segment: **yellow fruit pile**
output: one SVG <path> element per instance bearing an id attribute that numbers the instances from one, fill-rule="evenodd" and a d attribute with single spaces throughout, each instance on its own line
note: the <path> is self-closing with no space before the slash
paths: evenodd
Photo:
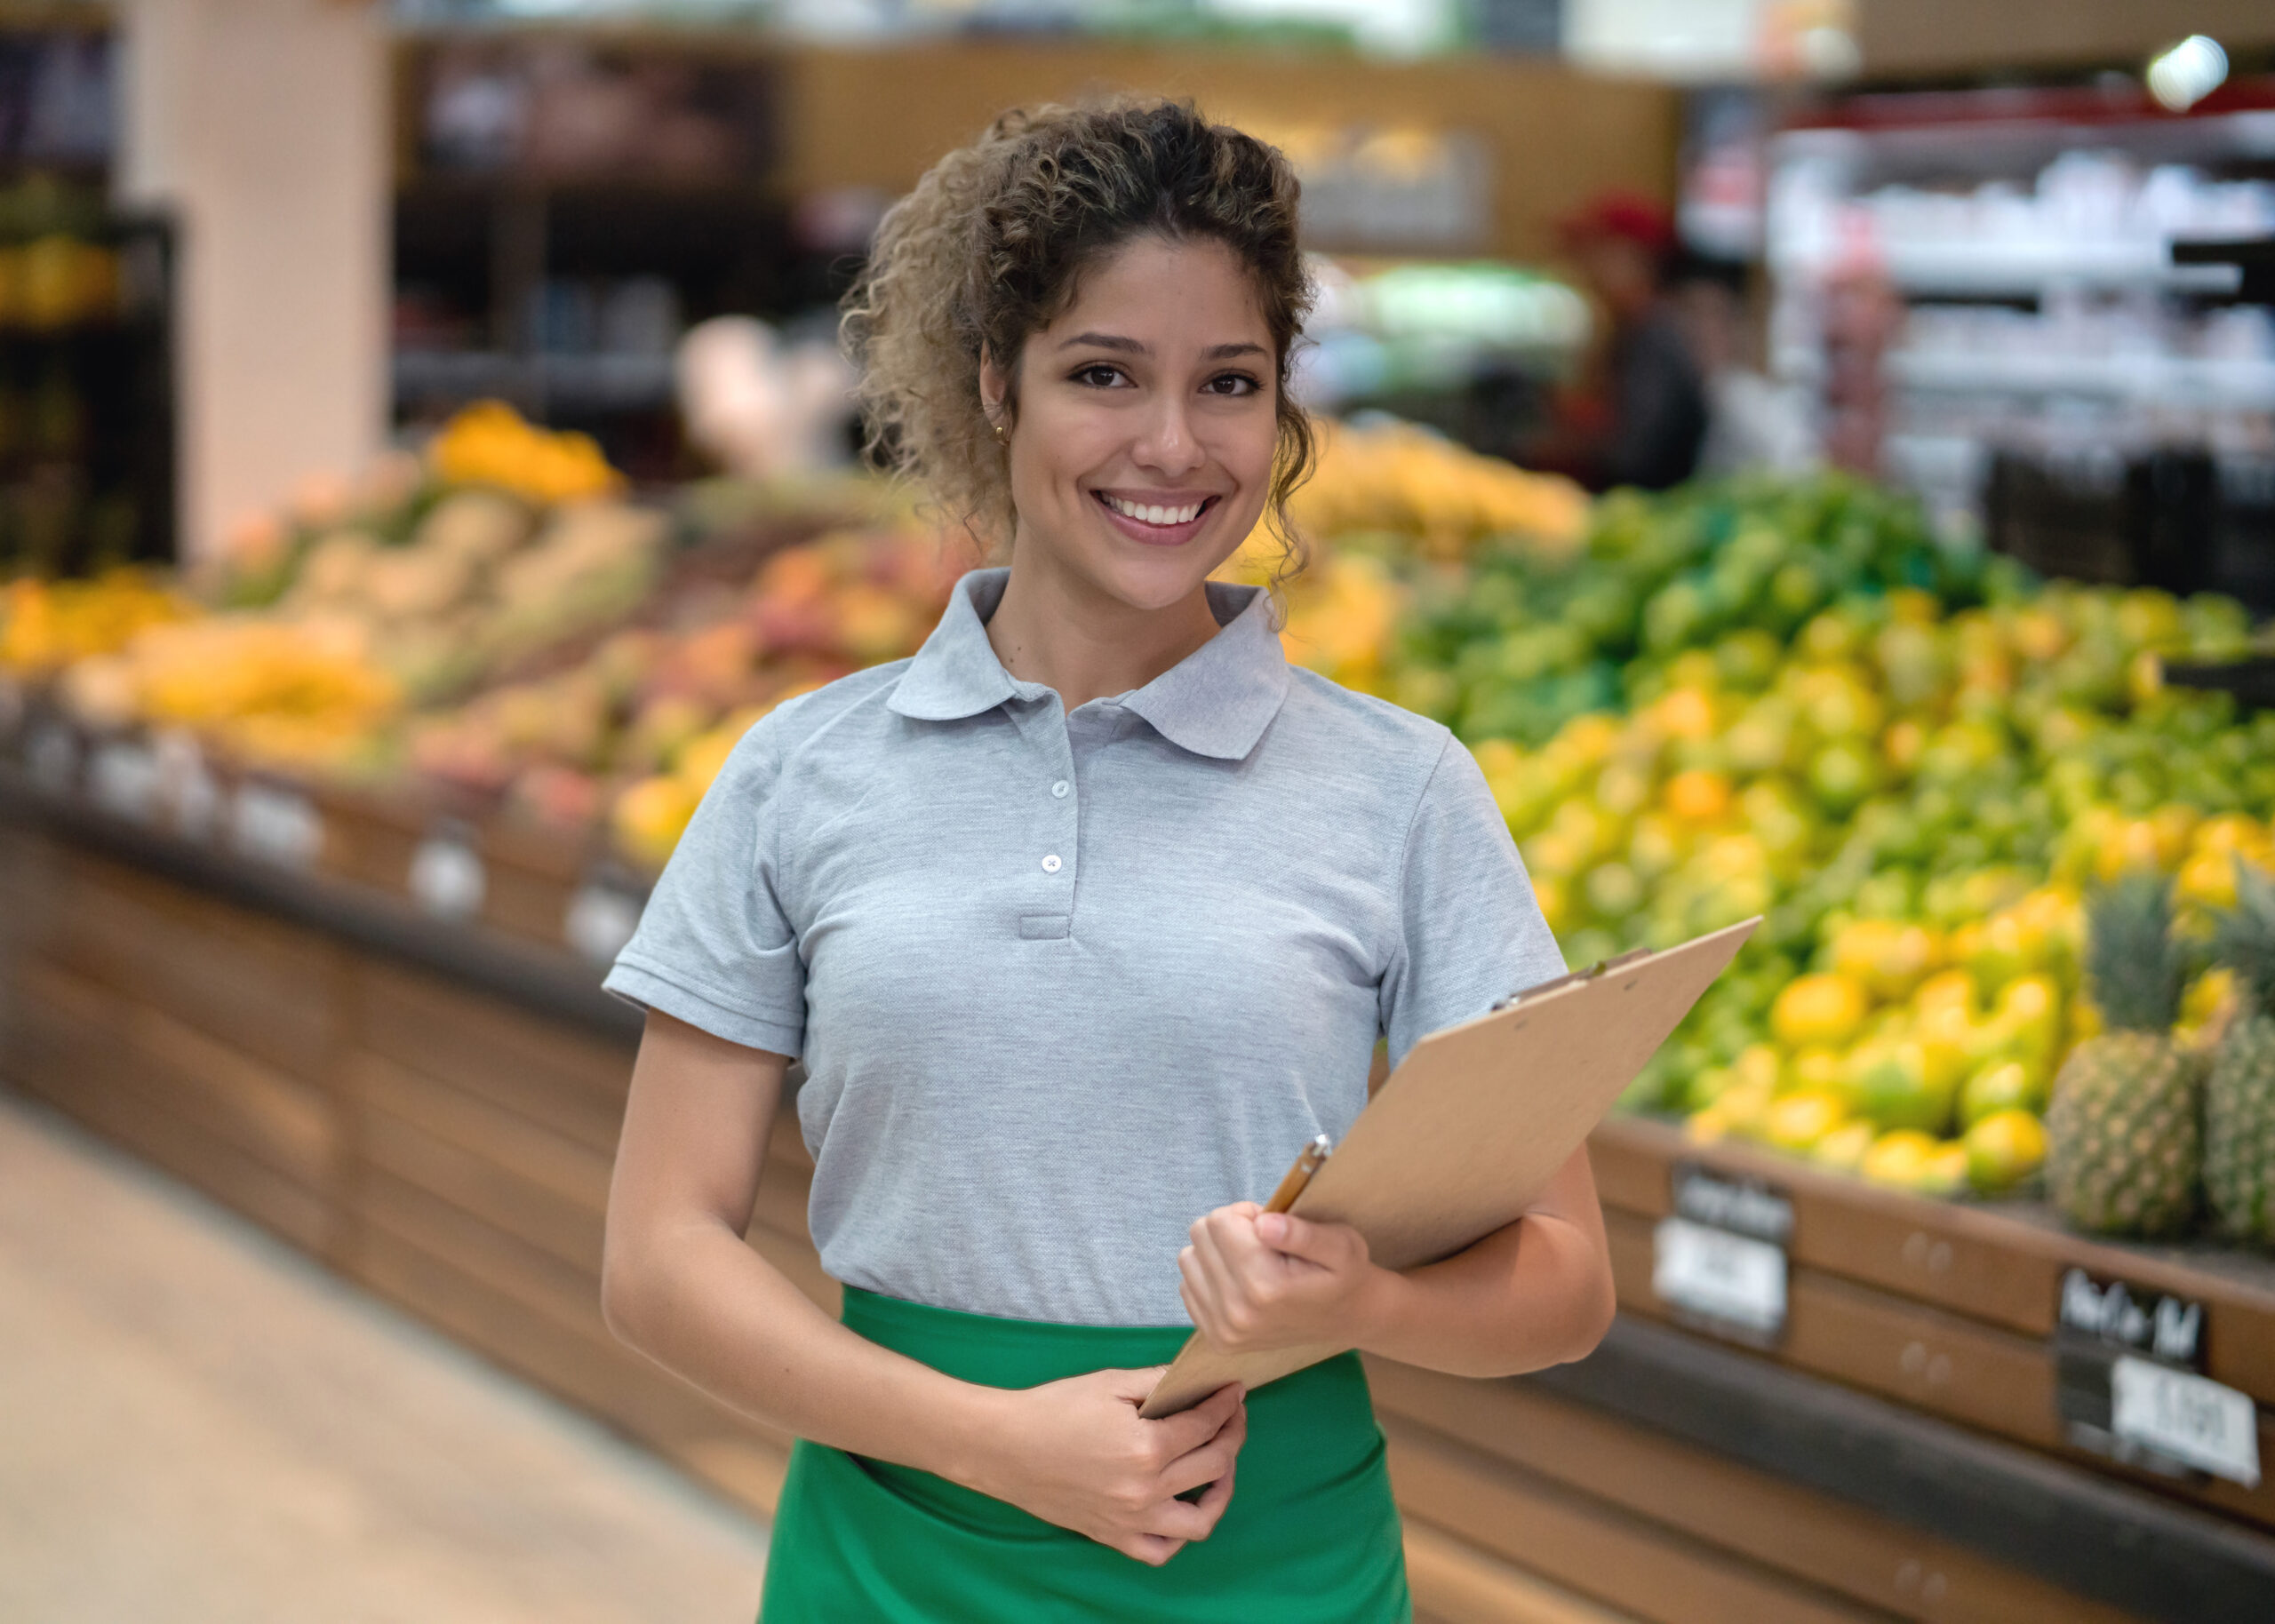
<path id="1" fill-rule="evenodd" d="M 1696 1138 L 1737 1135 L 1913 1190 L 2007 1190 L 2037 1169 L 2048 1089 L 2070 1045 L 2097 1029 L 2079 983 L 2083 888 L 2145 864 L 2177 876 L 2182 898 L 2201 911 L 2231 900 L 2237 859 L 2275 868 L 2275 832 L 2256 815 L 2205 806 L 2261 805 L 2273 790 L 2271 729 L 2224 720 L 2223 701 L 2159 689 L 2151 649 L 2173 644 L 2180 611 L 2169 598 L 2056 588 L 2037 597 L 1950 614 L 1910 590 L 1820 613 L 1785 646 L 1757 628 L 1632 672 L 1639 702 L 1627 715 L 1582 715 L 1531 753 L 1497 739 L 1473 747 L 1525 857 L 1545 915 L 1577 963 L 1640 943 L 1663 946 L 1754 913 L 1768 916 L 1760 939 L 1712 991 L 1636 1097 L 1684 1112 Z M 2207 1017 L 2215 989 L 2193 995 L 2195 1018 Z"/>
<path id="2" fill-rule="evenodd" d="M 116 651 L 145 627 L 188 618 L 197 611 L 193 604 L 142 570 L 123 568 L 90 581 L 18 580 L 0 590 L 0 669 L 18 677 L 44 677 L 80 659 Z"/>
<path id="3" fill-rule="evenodd" d="M 1489 537 L 1515 537 L 1558 553 L 1576 551 L 1585 538 L 1590 500 L 1578 486 L 1559 476 L 1527 473 L 1503 460 L 1474 453 L 1423 428 L 1395 423 L 1365 429 L 1323 424 L 1317 469 L 1289 501 L 1291 515 L 1305 536 L 1324 539 L 1355 532 L 1385 532 L 1412 538 L 1426 556 L 1451 560 Z"/>
<path id="4" fill-rule="evenodd" d="M 371 660 L 360 640 L 252 617 L 221 617 L 147 629 L 121 652 L 82 662 L 65 673 L 63 696 L 77 715 L 98 725 L 144 721 L 156 728 L 185 728 L 234 758 L 250 764 L 289 769 L 337 768 L 351 766 L 402 706 L 401 685 Z"/>
<path id="5" fill-rule="evenodd" d="M 589 436 L 579 433 L 547 431 L 531 425 L 509 406 L 491 400 L 464 408 L 448 422 L 428 448 L 428 456 L 435 475 L 447 483 L 495 486 L 540 504 L 565 503 L 612 494 L 623 489 L 624 482 Z"/>

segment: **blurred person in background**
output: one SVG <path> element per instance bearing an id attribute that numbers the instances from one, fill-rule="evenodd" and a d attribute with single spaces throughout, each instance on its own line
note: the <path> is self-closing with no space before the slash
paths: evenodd
<path id="1" fill-rule="evenodd" d="M 1708 408 L 1708 427 L 1700 448 L 1696 473 L 1708 478 L 1750 472 L 1799 478 L 1816 467 L 1822 459 L 1812 419 L 1809 393 L 1801 386 L 1779 383 L 1766 373 L 1762 312 L 1749 298 L 1741 267 L 1700 260 L 1674 274 L 1668 299 L 1684 338 L 1704 376 Z"/>
<path id="2" fill-rule="evenodd" d="M 1556 422 L 1543 442 L 1523 459 L 1528 464 L 1569 474 L 1594 490 L 1629 486 L 1655 490 L 1676 485 L 1695 474 L 1708 429 L 1709 408 L 1704 370 L 1693 350 L 1666 285 L 1676 247 L 1671 215 L 1661 204 L 1636 195 L 1610 192 L 1560 223 L 1567 252 L 1605 326 L 1579 377 L 1556 402 Z"/>
<path id="3" fill-rule="evenodd" d="M 603 1305 L 617 1334 L 726 1402 L 798 1437 L 774 1525 L 762 1613 L 769 1624 L 824 1620 L 1401 1624 L 1411 1618 L 1400 1525 L 1358 1349 L 1453 1373 L 1512 1374 L 1585 1356 L 1614 1311 L 1607 1242 L 1585 1150 L 1576 1151 L 1526 1216 L 1440 1262 L 1396 1273 L 1372 1263 L 1356 1230 L 1260 1210 L 1297 1148 L 1357 1118 L 1379 1036 L 1394 1064 L 1417 1040 L 1564 967 L 1479 766 L 1443 727 L 1287 664 L 1271 593 L 1209 579 L 1261 521 L 1301 565 L 1283 503 L 1312 460 L 1312 426 L 1286 384 L 1313 291 L 1297 242 L 1296 177 L 1278 151 L 1174 102 L 1007 114 L 979 143 L 946 155 L 885 219 L 844 319 L 873 434 L 949 517 L 1009 554 L 1009 567 L 971 571 L 920 652 L 787 701 L 751 728 L 705 799 L 605 984 L 648 1007 L 608 1204 Z M 796 1109 L 815 1163 L 809 1221 L 824 1270 L 845 1286 L 835 1320 L 743 1239 L 790 1060 L 806 1068 Z M 1233 1352 L 1326 1345 L 1347 1351 L 1248 1394 L 1230 1385 L 1183 1413 L 1145 1420 L 1140 1405 L 1193 1327 Z"/>

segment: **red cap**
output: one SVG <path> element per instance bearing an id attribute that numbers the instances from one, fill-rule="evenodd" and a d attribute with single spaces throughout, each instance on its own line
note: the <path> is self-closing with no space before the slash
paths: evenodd
<path id="1" fill-rule="evenodd" d="M 1580 209 L 1563 217 L 1558 223 L 1560 234 L 1569 245 L 1608 239 L 1625 240 L 1655 253 L 1664 253 L 1674 246 L 1675 234 L 1672 213 L 1664 204 L 1644 195 L 1628 191 L 1609 191 L 1597 195 Z"/>

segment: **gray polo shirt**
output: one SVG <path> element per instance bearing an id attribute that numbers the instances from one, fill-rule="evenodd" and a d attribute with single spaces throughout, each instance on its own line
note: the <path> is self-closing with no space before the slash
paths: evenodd
<path id="1" fill-rule="evenodd" d="M 802 1058 L 809 1073 L 798 1106 L 816 1167 L 809 1218 L 823 1265 L 837 1279 L 904 1300 L 993 1316 L 1082 1325 L 1184 1325 L 1175 1258 L 1193 1217 L 1228 1202 L 1265 1198 L 1312 1134 L 1342 1135 L 1363 1104 L 1373 1045 L 1385 1032 L 1395 1060 L 1418 1038 L 1564 968 L 1503 821 L 1470 754 L 1441 726 L 1286 664 L 1262 593 L 1211 584 L 1218 635 L 1145 687 L 1065 712 L 1056 691 L 1008 674 L 985 633 L 1008 572 L 966 575 L 941 622 L 914 658 L 859 673 L 780 706 L 744 737 L 700 808 L 605 984 L 729 1040 Z"/>

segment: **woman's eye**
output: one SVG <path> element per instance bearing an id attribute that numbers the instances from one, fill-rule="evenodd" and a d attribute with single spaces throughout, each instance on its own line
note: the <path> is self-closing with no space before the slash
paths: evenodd
<path id="1" fill-rule="evenodd" d="M 1241 396 L 1254 394 L 1261 387 L 1258 380 L 1249 375 L 1239 373 L 1225 373 L 1210 379 L 1204 386 L 1206 392 L 1228 396 Z"/>
<path id="2" fill-rule="evenodd" d="M 1122 376 L 1121 369 L 1103 363 L 1095 363 L 1078 370 L 1074 376 L 1076 382 L 1095 387 L 1112 387 Z"/>

